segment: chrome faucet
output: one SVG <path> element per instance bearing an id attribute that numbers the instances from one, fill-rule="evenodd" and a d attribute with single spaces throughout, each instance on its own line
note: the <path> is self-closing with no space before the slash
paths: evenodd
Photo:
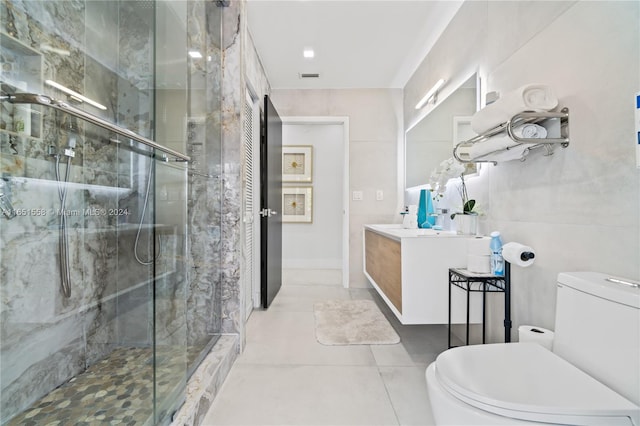
<path id="1" fill-rule="evenodd" d="M 11 200 L 11 192 L 9 186 L 7 182 L 4 178 L 0 178 L 0 209 L 6 218 L 10 220 L 16 217 L 16 213 L 12 205 Z"/>

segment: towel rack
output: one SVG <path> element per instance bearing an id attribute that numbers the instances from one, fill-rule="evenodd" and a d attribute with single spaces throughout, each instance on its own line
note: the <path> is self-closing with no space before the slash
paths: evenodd
<path id="1" fill-rule="evenodd" d="M 150 147 L 187 162 L 191 161 L 190 157 L 169 148 L 161 145 L 130 130 L 116 125 L 108 121 L 77 108 L 63 101 L 55 99 L 45 95 L 28 93 L 3 94 L 0 100 L 18 104 L 31 104 L 40 105 L 63 111 L 71 115 L 84 120 L 105 129 Z"/>
<path id="2" fill-rule="evenodd" d="M 526 153 L 538 148 L 545 148 L 547 152 L 545 155 L 552 155 L 555 146 L 559 145 L 564 148 L 568 147 L 569 143 L 569 109 L 565 107 L 560 112 L 537 112 L 525 111 L 514 115 L 510 120 L 476 136 L 468 140 L 458 143 L 454 148 L 453 155 L 456 160 L 462 163 L 489 163 L 498 164 L 495 160 L 481 159 L 511 149 L 524 144 L 530 144 L 521 159 L 523 162 L 526 158 Z M 518 143 L 516 145 L 490 152 L 472 160 L 462 159 L 457 152 L 459 147 L 468 147 L 474 144 L 485 141 L 501 133 L 505 133 L 514 141 Z M 560 121 L 560 137 L 550 138 L 525 138 L 517 136 L 514 131 L 514 127 L 529 123 L 539 123 L 554 119 Z"/>

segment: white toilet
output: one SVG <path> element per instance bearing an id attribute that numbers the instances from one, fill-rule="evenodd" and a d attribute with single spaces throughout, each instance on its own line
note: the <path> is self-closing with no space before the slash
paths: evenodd
<path id="1" fill-rule="evenodd" d="M 454 348 L 444 352 L 427 368 L 426 375 L 428 392 L 436 425 L 518 425 L 525 424 L 596 425 L 606 426 L 627 425 L 640 426 L 640 289 L 637 284 L 628 280 L 609 279 L 607 275 L 591 272 L 559 273 L 557 288 L 557 301 L 553 352 L 535 343 L 514 343 L 477 345 Z"/>

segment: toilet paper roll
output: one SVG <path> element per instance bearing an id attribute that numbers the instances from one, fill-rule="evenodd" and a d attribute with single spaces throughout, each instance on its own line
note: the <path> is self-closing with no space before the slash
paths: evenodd
<path id="1" fill-rule="evenodd" d="M 535 251 L 531 247 L 527 246 L 514 242 L 510 242 L 503 245 L 502 250 L 502 255 L 504 259 L 512 264 L 522 267 L 526 267 L 530 266 L 534 263 L 535 255 Z"/>
<path id="2" fill-rule="evenodd" d="M 554 333 L 553 331 L 539 327 L 527 325 L 523 325 L 518 328 L 519 338 L 519 342 L 532 342 L 537 343 L 549 350 L 552 350 L 553 345 Z"/>
<path id="3" fill-rule="evenodd" d="M 477 237 L 467 240 L 467 254 L 472 255 L 482 256 L 491 254 L 490 247 L 490 243 L 491 239 L 487 237 Z"/>
<path id="4" fill-rule="evenodd" d="M 481 255 L 483 256 L 470 254 L 467 257 L 467 270 L 471 272 L 480 273 L 490 273 L 491 269 L 490 264 L 490 255 Z"/>

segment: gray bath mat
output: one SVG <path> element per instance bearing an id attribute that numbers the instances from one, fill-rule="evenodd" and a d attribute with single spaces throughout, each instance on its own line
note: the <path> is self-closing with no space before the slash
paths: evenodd
<path id="1" fill-rule="evenodd" d="M 388 344 L 396 344 L 400 342 L 400 338 L 374 302 L 370 300 L 330 300 L 314 303 L 314 310 L 317 340 L 322 344 L 327 345 Z"/>

